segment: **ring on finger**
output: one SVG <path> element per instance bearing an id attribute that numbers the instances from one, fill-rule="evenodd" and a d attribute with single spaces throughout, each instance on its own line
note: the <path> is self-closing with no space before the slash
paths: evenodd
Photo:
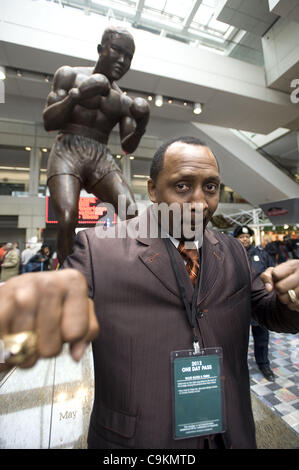
<path id="1" fill-rule="evenodd" d="M 296 303 L 298 300 L 297 296 L 294 290 L 293 289 L 289 289 L 291 290 L 288 290 L 288 294 L 291 302 L 294 303 Z"/>
<path id="2" fill-rule="evenodd" d="M 37 339 L 35 331 L 24 331 L 19 333 L 13 334 L 4 335 L 2 339 L 3 344 L 4 348 L 4 362 L 11 365 L 19 365 L 28 359 L 36 352 L 37 348 Z"/>

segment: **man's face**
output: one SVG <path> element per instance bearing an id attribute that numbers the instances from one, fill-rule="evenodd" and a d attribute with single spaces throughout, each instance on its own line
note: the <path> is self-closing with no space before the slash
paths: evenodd
<path id="1" fill-rule="evenodd" d="M 135 49 L 134 43 L 130 37 L 125 35 L 116 33 L 107 40 L 98 49 L 100 53 L 99 62 L 99 72 L 103 74 L 111 81 L 118 80 L 129 70 Z"/>
<path id="2" fill-rule="evenodd" d="M 244 246 L 246 248 L 248 248 L 250 245 L 250 235 L 245 233 L 244 233 L 240 235 L 239 234 L 238 238 Z"/>
<path id="3" fill-rule="evenodd" d="M 201 207 L 203 212 L 203 231 L 210 220 L 218 205 L 220 181 L 218 167 L 216 160 L 209 148 L 205 146 L 187 144 L 182 142 L 175 142 L 168 147 L 165 153 L 163 169 L 160 172 L 156 182 L 149 180 L 148 185 L 149 195 L 152 202 L 157 203 L 165 202 L 168 206 L 173 203 L 178 203 L 180 207 L 182 217 L 183 204 L 186 204 L 191 213 L 191 227 L 194 231 L 196 211 L 196 203 L 201 203 Z M 170 218 L 169 223 L 169 231 L 172 236 L 173 222 Z M 183 241 L 184 236 L 180 237 Z"/>

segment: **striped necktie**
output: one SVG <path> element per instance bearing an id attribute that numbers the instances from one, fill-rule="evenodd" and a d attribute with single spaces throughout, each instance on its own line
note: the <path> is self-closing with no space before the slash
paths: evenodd
<path id="1" fill-rule="evenodd" d="M 198 251 L 194 242 L 194 248 L 188 249 L 185 248 L 183 242 L 180 242 L 178 248 L 179 253 L 180 253 L 186 262 L 186 268 L 189 274 L 190 279 L 193 285 L 194 287 L 198 276 L 199 270 L 199 258 Z"/>

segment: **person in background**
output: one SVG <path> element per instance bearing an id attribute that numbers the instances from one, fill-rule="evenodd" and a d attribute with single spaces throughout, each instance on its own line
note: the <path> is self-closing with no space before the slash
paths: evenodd
<path id="1" fill-rule="evenodd" d="M 277 263 L 276 262 L 277 248 L 276 241 L 269 241 L 265 246 L 264 248 L 265 250 L 268 254 L 271 259 L 272 264 L 274 267 Z"/>
<path id="2" fill-rule="evenodd" d="M 4 259 L 4 257 L 7 251 L 6 250 L 6 246 L 7 242 L 4 242 L 0 243 L 0 266 L 1 264 Z"/>
<path id="3" fill-rule="evenodd" d="M 19 243 L 20 242 L 16 241 L 11 244 L 13 244 L 13 248 L 17 253 L 20 261 L 21 256 L 21 252 L 19 247 Z M 21 274 L 21 262 L 19 262 L 19 274 Z"/>
<path id="4" fill-rule="evenodd" d="M 289 255 L 285 237 L 284 237 L 283 241 L 279 240 L 278 236 L 276 241 L 277 249 L 277 256 L 276 254 L 277 260 L 277 264 L 280 264 L 285 262 L 289 259 Z"/>
<path id="5" fill-rule="evenodd" d="M 54 251 L 51 258 L 51 265 L 52 263 L 51 269 L 54 270 L 55 270 L 59 268 L 59 264 L 58 260 L 57 251 Z"/>
<path id="6" fill-rule="evenodd" d="M 27 242 L 26 247 L 22 252 L 21 255 L 21 272 L 23 273 L 27 272 L 27 264 L 32 257 L 34 256 L 35 252 L 32 248 L 31 244 Z"/>
<path id="7" fill-rule="evenodd" d="M 43 258 L 44 270 L 47 271 L 52 269 L 52 253 L 50 248 L 47 244 L 43 244 L 41 248 L 41 253 Z"/>
<path id="8" fill-rule="evenodd" d="M 284 242 L 286 245 L 288 253 L 288 258 L 291 259 L 299 259 L 299 241 L 296 234 L 291 235 L 287 234 L 289 235 L 284 236 Z"/>
<path id="9" fill-rule="evenodd" d="M 19 247 L 19 242 L 15 241 L 14 243 L 13 241 L 13 249 L 16 250 L 17 254 L 18 252 L 19 257 L 21 253 Z"/>
<path id="10" fill-rule="evenodd" d="M 254 234 L 253 230 L 247 226 L 237 226 L 234 231 L 234 237 L 239 239 L 245 248 L 252 268 L 260 274 L 265 271 L 269 267 L 274 267 L 275 264 L 266 251 L 261 247 L 256 247 L 251 244 L 251 238 Z M 276 380 L 273 372 L 270 367 L 270 363 L 268 355 L 269 332 L 266 328 L 259 325 L 253 318 L 251 321 L 251 326 L 254 343 L 254 353 L 256 362 L 261 372 L 266 379 L 272 382 Z"/>
<path id="11" fill-rule="evenodd" d="M 295 235 L 292 237 L 293 247 L 293 258 L 295 259 L 299 259 L 299 238 L 298 240 L 297 235 Z"/>
<path id="12" fill-rule="evenodd" d="M 293 243 L 290 235 L 285 235 L 283 238 L 284 244 L 286 248 L 288 257 L 288 259 L 293 259 Z"/>
<path id="13" fill-rule="evenodd" d="M 4 259 L 6 252 L 6 246 L 7 242 L 3 242 L 1 243 L 0 244 L 0 276 L 1 274 L 1 265 Z"/>
<path id="14" fill-rule="evenodd" d="M 6 253 L 3 261 L 1 265 L 1 279 L 0 277 L 1 282 L 4 282 L 13 277 L 19 274 L 20 257 L 17 251 L 13 248 L 13 244 L 11 243 L 7 243 L 6 246 Z"/>
<path id="15" fill-rule="evenodd" d="M 30 258 L 26 266 L 27 267 L 26 272 L 30 272 L 47 271 L 52 269 L 51 264 L 51 252 L 50 248 L 47 244 L 43 244 L 40 250 Z"/>

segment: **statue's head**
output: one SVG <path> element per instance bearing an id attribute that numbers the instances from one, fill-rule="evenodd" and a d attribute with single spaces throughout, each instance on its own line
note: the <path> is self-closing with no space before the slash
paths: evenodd
<path id="1" fill-rule="evenodd" d="M 133 37 L 125 28 L 109 26 L 104 32 L 100 43 L 98 46 L 99 59 L 98 64 L 98 71 L 106 76 L 111 81 L 119 80 L 129 70 L 135 50 L 135 45 Z"/>

